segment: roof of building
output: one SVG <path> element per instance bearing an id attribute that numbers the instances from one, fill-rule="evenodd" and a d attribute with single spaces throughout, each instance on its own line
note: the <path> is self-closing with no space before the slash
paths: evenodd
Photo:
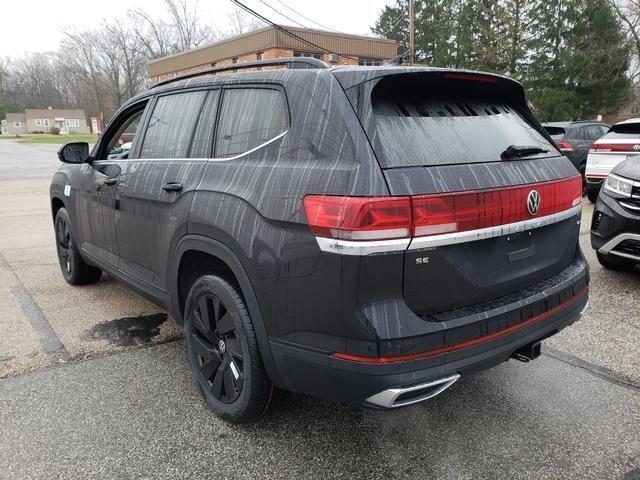
<path id="1" fill-rule="evenodd" d="M 15 112 L 11 113 L 7 112 L 5 118 L 7 122 L 20 121 L 24 122 L 25 121 L 26 121 L 25 113 L 19 113 Z"/>
<path id="2" fill-rule="evenodd" d="M 25 109 L 24 115 L 29 118 L 53 118 L 57 117 L 66 118 L 86 118 L 84 110 L 80 109 Z"/>
<path id="3" fill-rule="evenodd" d="M 283 26 L 288 31 L 304 40 L 300 40 L 273 27 L 267 27 L 227 39 L 217 43 L 151 61 L 148 67 L 150 76 L 156 76 L 171 72 L 183 70 L 229 58 L 273 48 L 319 53 L 330 51 L 343 56 L 348 56 L 379 59 L 389 59 L 397 55 L 397 44 L 394 40 L 320 30 Z M 321 48 L 316 48 L 306 42 L 312 43 Z"/>

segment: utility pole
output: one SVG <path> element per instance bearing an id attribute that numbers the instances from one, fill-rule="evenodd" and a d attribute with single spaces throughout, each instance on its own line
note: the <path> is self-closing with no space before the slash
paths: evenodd
<path id="1" fill-rule="evenodd" d="M 409 0 L 409 65 L 414 65 L 414 0 Z"/>

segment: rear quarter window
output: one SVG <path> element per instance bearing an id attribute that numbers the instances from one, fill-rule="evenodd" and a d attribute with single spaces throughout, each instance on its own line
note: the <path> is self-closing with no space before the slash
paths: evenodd
<path id="1" fill-rule="evenodd" d="M 289 123 L 288 110 L 284 94 L 281 90 L 274 88 L 261 88 L 231 88 L 224 91 L 223 95 L 218 128 L 216 138 L 215 157 L 221 158 L 239 155 L 245 153 L 270 141 L 287 130 Z"/>
<path id="2" fill-rule="evenodd" d="M 525 121 L 509 103 L 502 99 L 463 90 L 440 91 L 427 88 L 395 88 L 391 82 L 382 89 L 380 85 L 373 89 L 371 100 L 375 126 L 372 143 L 383 168 L 479 163 L 500 161 L 500 155 L 511 145 L 536 146 L 553 153 L 556 149 L 533 127 Z"/>
<path id="3" fill-rule="evenodd" d="M 549 134 L 554 141 L 560 140 L 564 137 L 565 133 L 565 129 L 561 127 L 551 126 L 544 126 L 545 131 Z"/>

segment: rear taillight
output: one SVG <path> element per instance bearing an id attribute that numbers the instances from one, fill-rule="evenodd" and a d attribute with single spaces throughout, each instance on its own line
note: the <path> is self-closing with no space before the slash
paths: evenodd
<path id="1" fill-rule="evenodd" d="M 573 147 L 570 142 L 564 141 L 557 141 L 556 144 L 557 148 L 561 151 L 565 152 L 566 151 L 571 152 L 569 151 L 573 151 Z"/>
<path id="2" fill-rule="evenodd" d="M 580 175 L 568 179 L 508 188 L 424 195 L 409 197 L 348 197 L 309 195 L 304 200 L 305 211 L 309 224 L 316 236 L 326 238 L 357 241 L 380 240 L 429 236 L 474 230 L 515 223 L 568 210 L 580 203 L 582 194 L 582 181 Z M 530 197 L 535 190 L 537 201 L 532 203 Z"/>
<path id="3" fill-rule="evenodd" d="M 410 236 L 411 222 L 411 206 L 409 197 L 381 197 L 375 198 L 355 197 L 322 196 L 310 195 L 305 197 L 304 202 L 305 210 L 309 224 L 316 235 L 322 237 L 351 240 L 369 240 L 403 238 Z"/>
<path id="4" fill-rule="evenodd" d="M 610 152 L 640 152 L 640 143 L 594 143 L 591 147 L 591 151 Z"/>
<path id="5" fill-rule="evenodd" d="M 582 194 L 582 179 L 577 176 L 565 180 L 502 189 L 449 193 L 442 195 L 428 195 L 412 197 L 413 227 L 413 236 L 417 237 L 482 229 L 524 221 L 536 217 L 541 217 L 567 210 L 580 203 Z M 537 191 L 539 202 L 535 205 L 529 205 L 529 197 L 532 191 Z"/>

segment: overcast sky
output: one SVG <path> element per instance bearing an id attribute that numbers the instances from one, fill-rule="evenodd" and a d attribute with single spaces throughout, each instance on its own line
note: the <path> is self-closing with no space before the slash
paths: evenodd
<path id="1" fill-rule="evenodd" d="M 0 56 L 16 56 L 26 52 L 38 52 L 55 51 L 62 37 L 61 29 L 67 26 L 77 26 L 83 28 L 95 27 L 104 19 L 123 17 L 129 9 L 140 8 L 153 15 L 162 15 L 164 11 L 163 0 L 1 0 L 0 16 L 2 21 L 0 32 Z M 379 13 L 386 4 L 394 3 L 393 0 L 261 0 L 243 0 L 244 3 L 273 21 L 284 24 L 293 25 L 291 21 L 279 16 L 264 3 L 288 15 L 308 27 L 321 28 L 289 11 L 284 5 L 288 6 L 312 20 L 329 28 L 348 33 L 361 34 L 369 32 Z M 199 10 L 206 21 L 223 31 L 227 30 L 229 13 L 235 8 L 230 0 L 198 0 Z"/>

